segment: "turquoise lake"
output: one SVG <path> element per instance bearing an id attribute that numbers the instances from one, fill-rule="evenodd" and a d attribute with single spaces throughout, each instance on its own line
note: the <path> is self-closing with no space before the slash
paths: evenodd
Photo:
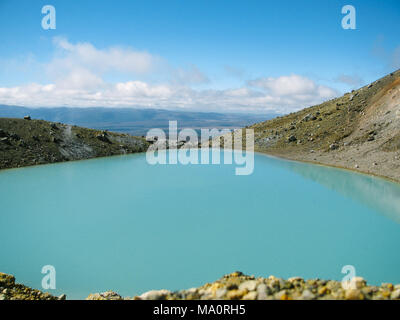
<path id="1" fill-rule="evenodd" d="M 238 270 L 250 275 L 263 276 L 318 278 L 341 280 L 345 275 L 340 272 L 345 265 L 353 265 L 358 276 L 363 276 L 371 285 L 385 282 L 400 283 L 400 185 L 380 179 L 343 170 L 277 159 L 255 153 L 254 174 L 246 176 L 235 176 L 235 165 L 148 165 L 144 154 L 137 154 L 0 171 L 0 244 L 0 271 L 15 275 L 18 282 L 41 290 L 42 270 L 43 265 L 53 265 L 56 269 L 56 290 L 47 290 L 53 294 L 67 293 L 67 298 L 85 298 L 89 293 L 113 290 L 124 296 L 132 296 L 153 289 L 185 289 L 213 281 L 228 273 Z"/>

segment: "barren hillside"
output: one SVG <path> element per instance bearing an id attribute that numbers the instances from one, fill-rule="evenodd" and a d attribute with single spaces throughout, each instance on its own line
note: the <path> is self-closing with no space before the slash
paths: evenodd
<path id="1" fill-rule="evenodd" d="M 148 144 L 144 138 L 134 137 L 127 134 L 121 134 L 89 129 L 57 123 L 39 120 L 0 118 L 0 169 L 26 166 L 40 164 L 74 160 L 86 159 L 98 157 L 146 151 Z"/>
<path id="2" fill-rule="evenodd" d="M 290 159 L 305 161 L 347 168 L 400 181 L 400 69 L 366 86 L 340 97 L 286 116 L 277 118 L 251 126 L 255 132 L 255 147 L 256 151 L 262 152 Z"/>

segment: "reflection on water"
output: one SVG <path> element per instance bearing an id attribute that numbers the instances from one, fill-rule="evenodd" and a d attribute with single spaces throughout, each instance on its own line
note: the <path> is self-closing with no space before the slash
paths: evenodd
<path id="1" fill-rule="evenodd" d="M 400 184 L 395 183 L 382 179 L 367 175 L 340 169 L 292 161 L 285 161 L 273 159 L 272 163 L 290 170 L 299 174 L 305 178 L 312 180 L 324 186 L 373 209 L 378 212 L 383 214 L 390 219 L 400 224 Z"/>

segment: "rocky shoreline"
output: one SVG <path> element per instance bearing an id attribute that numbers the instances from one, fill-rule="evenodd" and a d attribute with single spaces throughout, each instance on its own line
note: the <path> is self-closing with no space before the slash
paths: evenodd
<path id="1" fill-rule="evenodd" d="M 41 120 L 34 120 L 29 117 L 24 119 L 0 118 L 0 169 L 15 168 L 36 165 L 86 159 L 140 152 L 145 152 L 150 144 L 142 137 L 136 137 L 126 134 L 122 134 L 99 130 L 90 129 L 58 123 Z"/>
<path id="2" fill-rule="evenodd" d="M 334 280 L 311 279 L 305 280 L 299 277 L 293 277 L 286 280 L 272 276 L 265 278 L 245 275 L 240 272 L 233 272 L 212 283 L 207 283 L 200 287 L 177 291 L 161 290 L 154 290 L 146 292 L 139 296 L 123 297 L 112 291 L 90 294 L 85 300 L 396 300 L 400 300 L 400 284 L 394 285 L 390 283 L 384 283 L 379 286 L 370 286 L 362 277 L 355 277 L 345 284 Z M 0 300 L 65 300 L 67 296 L 63 295 L 58 297 L 15 283 L 15 278 L 11 275 L 0 273 Z"/>
<path id="3" fill-rule="evenodd" d="M 255 151 L 286 159 L 347 169 L 354 171 L 384 178 L 396 182 L 400 183 L 400 69 L 370 84 L 339 97 L 308 108 L 247 127 L 254 130 L 254 145 Z"/>

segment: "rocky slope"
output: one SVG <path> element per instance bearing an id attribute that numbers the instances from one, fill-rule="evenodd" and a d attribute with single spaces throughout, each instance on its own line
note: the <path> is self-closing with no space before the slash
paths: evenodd
<path id="1" fill-rule="evenodd" d="M 144 138 L 135 137 L 125 134 L 120 134 L 103 131 L 89 129 L 57 123 L 49 122 L 41 120 L 30 120 L 27 116 L 27 119 L 22 119 L 0 118 L 0 169 L 26 166 L 40 164 L 83 159 L 129 153 L 140 152 L 147 150 L 148 144 Z"/>
<path id="2" fill-rule="evenodd" d="M 369 286 L 363 278 L 355 277 L 345 285 L 337 281 L 316 279 L 306 280 L 299 277 L 294 277 L 287 280 L 271 276 L 267 278 L 257 278 L 245 275 L 240 272 L 235 272 L 224 276 L 215 282 L 207 283 L 200 287 L 172 292 L 167 290 L 153 290 L 138 296 L 124 298 L 112 291 L 101 293 L 90 294 L 86 300 L 215 300 L 333 300 L 400 300 L 400 284 L 396 285 L 388 283 L 377 286 Z M 67 297 L 63 295 L 57 297 L 32 289 L 20 284 L 16 284 L 14 276 L 0 273 L 0 300 L 63 300 Z"/>
<path id="3" fill-rule="evenodd" d="M 400 182 L 400 69 L 370 84 L 343 96 L 302 110 L 301 111 L 250 126 L 255 132 L 255 150 L 289 159 L 305 161 L 346 168 L 391 179 Z"/>
<path id="4" fill-rule="evenodd" d="M 147 292 L 139 296 L 124 299 L 143 300 L 255 300 L 391 300 L 400 300 L 400 285 L 395 285 L 388 283 L 377 286 L 368 286 L 365 280 L 360 277 L 355 277 L 343 286 L 341 282 L 329 280 L 313 279 L 309 280 L 305 280 L 299 277 L 294 277 L 286 280 L 272 276 L 265 278 L 256 278 L 253 276 L 247 276 L 240 272 L 236 272 L 227 275 L 212 283 L 208 283 L 198 288 L 194 288 L 172 292 L 167 290 L 155 290 Z M 121 296 L 114 292 L 108 291 L 109 292 L 92 294 L 88 296 L 87 300 L 124 300 Z"/>
<path id="5" fill-rule="evenodd" d="M 58 297 L 53 296 L 48 293 L 44 293 L 38 290 L 27 287 L 21 284 L 16 284 L 14 276 L 3 273 L 0 272 L 0 300 L 65 300 L 66 296 L 62 295 Z"/>

